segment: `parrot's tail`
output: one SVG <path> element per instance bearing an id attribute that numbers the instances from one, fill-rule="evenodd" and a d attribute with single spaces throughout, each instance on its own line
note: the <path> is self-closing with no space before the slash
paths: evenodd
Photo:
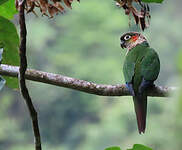
<path id="1" fill-rule="evenodd" d="M 143 133 L 145 132 L 146 124 L 147 107 L 147 96 L 144 94 L 139 94 L 135 96 L 133 96 L 134 105 L 136 114 L 136 115 L 138 127 L 138 130 L 141 135 L 142 131 Z"/>

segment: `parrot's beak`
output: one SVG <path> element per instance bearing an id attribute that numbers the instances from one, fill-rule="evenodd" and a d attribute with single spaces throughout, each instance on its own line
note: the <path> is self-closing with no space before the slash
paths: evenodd
<path id="1" fill-rule="evenodd" d="M 120 45 L 122 49 L 126 48 L 125 41 L 122 41 L 121 39 L 120 44 Z"/>

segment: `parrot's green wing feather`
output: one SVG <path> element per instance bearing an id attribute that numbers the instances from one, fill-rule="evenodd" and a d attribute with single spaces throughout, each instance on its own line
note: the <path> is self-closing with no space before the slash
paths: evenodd
<path id="1" fill-rule="evenodd" d="M 123 67 L 123 71 L 125 79 L 125 81 L 129 83 L 130 82 L 131 82 L 133 77 L 135 73 L 135 68 L 137 64 L 135 63 L 139 63 L 138 60 L 139 57 L 139 62 L 141 58 L 145 55 L 146 51 L 147 50 L 144 50 L 148 48 L 148 44 L 145 43 L 143 44 L 138 45 L 128 52 L 128 54 L 126 55 Z"/>
<path id="2" fill-rule="evenodd" d="M 125 82 L 129 83 L 130 82 L 131 82 L 134 75 L 134 73 L 135 63 L 130 61 L 125 61 L 123 67 L 123 71 L 125 79 Z"/>
<path id="3" fill-rule="evenodd" d="M 142 61 L 141 66 L 141 73 L 145 80 L 149 80 L 153 81 L 157 79 L 160 69 L 160 63 L 158 55 L 152 48 L 149 48 L 149 49 L 146 54 Z"/>

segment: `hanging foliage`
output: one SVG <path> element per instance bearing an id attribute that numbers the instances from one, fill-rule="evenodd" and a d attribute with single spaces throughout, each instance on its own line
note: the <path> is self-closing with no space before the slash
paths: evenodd
<path id="1" fill-rule="evenodd" d="M 33 12 L 35 15 L 35 11 L 34 10 L 36 7 L 40 9 L 41 14 L 47 16 L 51 18 L 54 17 L 55 13 L 57 15 L 59 13 L 64 13 L 65 11 L 65 7 L 72 8 L 72 4 L 73 0 L 49 0 L 51 1 L 47 0 L 26 0 L 26 5 L 25 10 L 26 8 L 27 13 Z M 18 0 L 15 1 L 16 5 L 16 8 L 19 9 L 20 3 L 20 1 Z M 79 2 L 80 2 L 80 0 L 76 0 Z"/>
<path id="2" fill-rule="evenodd" d="M 149 26 L 150 22 L 150 17 L 151 19 L 150 13 L 150 9 L 148 4 L 143 4 L 141 0 L 114 0 L 116 1 L 116 5 L 119 7 L 124 9 L 125 10 L 125 14 L 129 16 L 131 14 L 134 18 L 135 22 L 138 26 L 138 23 L 143 31 L 145 29 Z M 133 2 L 135 2 L 138 6 L 141 9 L 139 10 L 134 6 Z M 147 22 L 146 20 L 147 18 Z"/>

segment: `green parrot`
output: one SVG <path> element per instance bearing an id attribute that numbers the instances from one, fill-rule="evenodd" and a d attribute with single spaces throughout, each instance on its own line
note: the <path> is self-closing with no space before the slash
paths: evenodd
<path id="1" fill-rule="evenodd" d="M 126 84 L 127 87 L 133 97 L 134 104 L 136 115 L 137 122 L 138 126 L 138 130 L 140 134 L 145 132 L 146 125 L 147 103 L 147 95 L 146 90 L 154 86 L 154 82 L 157 78 L 160 70 L 160 61 L 158 55 L 154 49 L 150 48 L 150 47 L 145 37 L 141 34 L 137 32 L 128 32 L 121 36 L 120 40 L 120 44 L 122 48 L 127 48 L 127 53 L 125 57 L 123 68 L 123 71 Z"/>

